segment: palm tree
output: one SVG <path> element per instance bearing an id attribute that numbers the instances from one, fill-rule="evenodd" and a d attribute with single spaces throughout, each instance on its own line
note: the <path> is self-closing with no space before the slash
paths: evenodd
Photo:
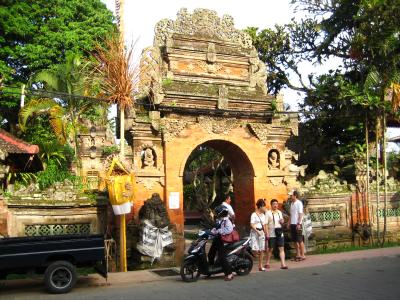
<path id="1" fill-rule="evenodd" d="M 82 64 L 80 57 L 75 54 L 67 54 L 65 64 L 60 65 L 55 69 L 44 70 L 32 76 L 31 80 L 36 86 L 40 84 L 46 89 L 52 91 L 56 91 L 57 98 L 45 98 L 33 99 L 22 108 L 19 114 L 19 121 L 21 129 L 25 131 L 27 122 L 30 117 L 41 115 L 48 115 L 50 120 L 50 125 L 58 140 L 62 145 L 68 142 L 73 145 L 75 157 L 78 162 L 78 168 L 80 168 L 78 153 L 78 135 L 86 127 L 82 125 L 81 118 L 82 114 L 100 105 L 98 101 L 89 100 L 80 96 L 88 95 L 90 91 L 85 75 L 88 63 Z"/>

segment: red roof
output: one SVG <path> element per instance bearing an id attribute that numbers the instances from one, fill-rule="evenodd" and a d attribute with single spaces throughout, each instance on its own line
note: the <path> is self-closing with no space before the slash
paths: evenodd
<path id="1" fill-rule="evenodd" d="M 0 149 L 2 149 L 6 151 L 11 154 L 13 153 L 36 154 L 39 152 L 39 147 L 36 145 L 30 144 L 22 140 L 17 138 L 11 134 L 4 130 L 0 129 Z"/>

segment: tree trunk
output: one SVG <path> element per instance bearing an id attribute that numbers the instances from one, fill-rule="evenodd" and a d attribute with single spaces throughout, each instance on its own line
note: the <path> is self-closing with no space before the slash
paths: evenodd
<path id="1" fill-rule="evenodd" d="M 382 144 L 383 153 L 382 151 L 383 157 L 383 171 L 384 191 L 384 210 L 383 208 L 384 214 L 383 213 L 384 218 L 384 225 L 382 239 L 382 247 L 385 243 L 385 241 L 387 230 L 387 179 L 387 165 L 386 144 L 386 113 L 384 110 L 383 115 L 383 129 Z"/>
<path id="2" fill-rule="evenodd" d="M 379 187 L 380 189 L 379 182 L 379 137 L 380 127 L 379 122 L 380 124 L 379 115 L 377 118 L 375 133 L 376 131 L 376 144 L 375 142 L 376 150 L 376 216 L 377 240 L 379 244 L 380 242 L 380 233 L 379 214 L 380 194 Z"/>
<path id="3" fill-rule="evenodd" d="M 370 188 L 369 184 L 370 182 L 370 162 L 369 143 L 369 139 L 368 120 L 368 116 L 366 113 L 365 124 L 365 130 L 366 150 L 366 193 L 367 205 L 368 221 L 368 225 L 371 226 L 371 216 L 372 216 L 371 212 L 370 193 Z M 372 244 L 373 242 L 373 235 L 371 235 Z"/>

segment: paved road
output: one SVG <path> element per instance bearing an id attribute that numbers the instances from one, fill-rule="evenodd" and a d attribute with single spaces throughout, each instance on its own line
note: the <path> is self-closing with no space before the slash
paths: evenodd
<path id="1" fill-rule="evenodd" d="M 364 300 L 373 299 L 400 299 L 400 256 L 393 257 L 384 257 L 352 260 L 345 262 L 337 262 L 322 266 L 284 270 L 262 273 L 254 273 L 244 277 L 236 277 L 232 282 L 224 282 L 221 277 L 214 277 L 208 280 L 202 279 L 195 283 L 183 283 L 175 277 L 162 281 L 137 284 L 92 287 L 88 287 L 81 281 L 71 293 L 64 295 L 46 295 L 39 282 L 33 283 L 24 290 L 12 288 L 0 287 L 0 300 L 15 299 L 60 299 L 127 299 L 162 300 L 226 299 L 232 300 L 255 299 L 321 299 L 325 300 L 334 299 L 360 299 Z"/>

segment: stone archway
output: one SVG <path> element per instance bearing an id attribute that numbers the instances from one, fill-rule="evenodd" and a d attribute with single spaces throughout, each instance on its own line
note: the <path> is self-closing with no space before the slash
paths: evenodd
<path id="1" fill-rule="evenodd" d="M 140 89 L 142 97 L 135 105 L 135 113 L 127 114 L 126 127 L 126 136 L 132 148 L 132 163 L 138 185 L 138 190 L 133 213 L 136 215 L 144 200 L 149 198 L 153 192 L 159 193 L 165 202 L 171 221 L 176 227 L 177 233 L 182 233 L 184 221 L 183 204 L 183 173 L 188 157 L 198 145 L 206 144 L 222 153 L 227 157 L 235 175 L 235 190 L 237 222 L 243 226 L 248 224 L 250 215 L 258 198 L 275 198 L 279 200 L 286 199 L 288 189 L 295 186 L 299 168 L 295 165 L 296 155 L 289 147 L 288 140 L 297 134 L 297 116 L 281 114 L 274 115 L 273 106 L 274 102 L 279 111 L 283 111 L 283 98 L 267 94 L 265 64 L 259 60 L 256 49 L 252 45 L 250 36 L 234 27 L 233 19 L 226 15 L 221 18 L 213 11 L 198 8 L 191 14 L 185 9 L 180 9 L 176 20 L 162 20 L 156 25 L 154 45 L 142 51 Z M 143 155 L 145 150 L 148 154 L 145 160 Z"/>
<path id="2" fill-rule="evenodd" d="M 224 156 L 224 158 L 230 167 L 233 175 L 234 195 L 235 202 L 232 204 L 236 214 L 236 225 L 241 228 L 244 228 L 248 227 L 249 219 L 250 215 L 254 208 L 254 179 L 255 175 L 253 166 L 246 153 L 238 146 L 229 141 L 223 140 L 213 139 L 196 146 L 203 146 L 215 149 Z"/>

